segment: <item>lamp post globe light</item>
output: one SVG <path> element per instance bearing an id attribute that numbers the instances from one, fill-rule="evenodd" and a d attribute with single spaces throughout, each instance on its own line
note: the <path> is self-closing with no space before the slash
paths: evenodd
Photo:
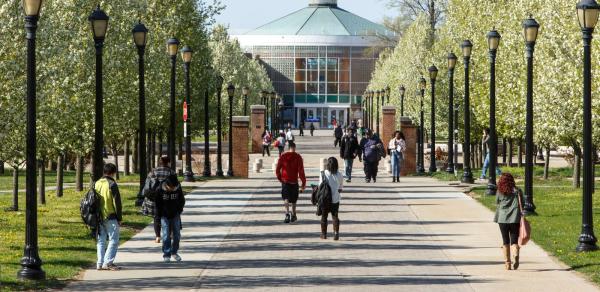
<path id="1" fill-rule="evenodd" d="M 447 57 L 448 63 L 449 94 L 448 113 L 448 166 L 446 172 L 450 173 L 454 173 L 455 164 L 454 163 L 454 133 L 453 128 L 455 116 L 454 115 L 454 72 L 457 61 L 457 57 L 454 53 L 450 52 Z"/>
<path id="2" fill-rule="evenodd" d="M 247 116 L 247 104 L 248 96 L 250 89 L 246 86 L 245 85 L 242 89 L 243 98 L 244 98 L 243 104 L 244 108 L 243 113 L 244 116 Z"/>
<path id="3" fill-rule="evenodd" d="M 103 158 L 102 154 L 103 146 L 103 90 L 102 80 L 103 78 L 102 63 L 102 57 L 104 41 L 108 25 L 109 18 L 103 10 L 98 6 L 91 14 L 88 19 L 91 25 L 96 52 L 96 81 L 95 114 L 95 129 L 93 167 L 93 180 L 96 181 L 102 177 L 103 171 Z"/>
<path id="4" fill-rule="evenodd" d="M 487 195 L 496 195 L 497 188 L 496 183 L 497 156 L 497 144 L 498 144 L 496 128 L 496 102 L 495 79 L 495 67 L 497 50 L 502 36 L 494 29 L 487 34 L 489 54 L 490 64 L 490 90 L 489 95 L 490 100 L 489 133 L 488 145 L 489 167 L 489 179 L 486 192 Z"/>
<path id="5" fill-rule="evenodd" d="M 530 17 L 523 21 L 524 37 L 526 48 L 527 70 L 527 83 L 526 106 L 526 126 L 525 141 L 526 145 L 525 178 L 525 200 L 523 208 L 526 214 L 535 214 L 535 210 L 536 208 L 533 201 L 533 155 L 535 155 L 533 141 L 533 57 L 535 44 L 540 26 L 538 22 L 530 16 Z"/>
<path id="6" fill-rule="evenodd" d="M 217 163 L 216 176 L 223 177 L 224 175 L 222 167 L 222 138 L 221 109 L 221 99 L 222 89 L 224 78 L 220 75 L 216 77 L 217 85 L 216 83 L 217 89 Z"/>
<path id="7" fill-rule="evenodd" d="M 584 78 L 583 91 L 583 191 L 582 214 L 582 229 L 578 240 L 579 242 L 576 250 L 580 252 L 597 250 L 598 246 L 596 245 L 597 239 L 594 234 L 593 225 L 593 214 L 592 197 L 594 190 L 594 177 L 592 131 L 592 118 L 591 75 L 591 44 L 593 31 L 597 23 L 600 10 L 600 7 L 595 0 L 582 0 L 576 5 L 578 19 L 582 32 L 584 47 L 584 70 L 583 74 Z"/>
<path id="8" fill-rule="evenodd" d="M 139 89 L 139 97 L 138 101 L 139 115 L 138 145 L 146 145 L 146 117 L 145 84 L 145 66 L 144 59 L 148 30 L 140 20 L 132 29 L 133 40 L 138 52 L 138 67 Z M 140 207 L 143 202 L 143 196 L 142 191 L 147 176 L 146 155 L 146 147 L 139 147 L 138 158 L 139 163 L 140 181 L 139 179 L 140 185 L 139 192 L 137 196 L 136 205 Z"/>
<path id="9" fill-rule="evenodd" d="M 25 18 L 25 24 L 27 44 L 27 97 L 26 104 L 27 108 L 26 121 L 27 134 L 26 139 L 26 212 L 25 217 L 26 221 L 24 254 L 20 261 L 21 267 L 17 274 L 18 279 L 31 280 L 41 280 L 45 278 L 45 273 L 42 269 L 42 261 L 39 256 L 37 227 L 36 176 L 36 145 L 37 141 L 36 134 L 36 60 L 35 56 L 36 44 L 36 35 L 37 25 L 42 4 L 42 0 L 28 0 L 23 2 Z"/>
<path id="10" fill-rule="evenodd" d="M 420 120 L 419 135 L 418 139 L 419 141 L 419 145 L 417 163 L 417 175 L 423 175 L 425 171 L 424 166 L 424 113 L 423 106 L 424 95 L 426 87 L 426 82 L 425 78 L 421 77 L 419 81 L 419 88 L 421 96 L 420 103 Z"/>
<path id="11" fill-rule="evenodd" d="M 430 173 L 435 173 L 437 170 L 436 164 L 435 149 L 435 108 L 435 82 L 437 77 L 438 69 L 434 65 L 428 68 L 429 73 L 431 82 L 431 111 L 430 115 L 431 121 L 431 143 L 430 152 L 431 158 L 429 170 Z"/>
<path id="12" fill-rule="evenodd" d="M 401 117 L 405 116 L 404 115 L 404 98 L 406 89 L 403 85 L 399 87 L 400 96 L 401 102 Z"/>
<path id="13" fill-rule="evenodd" d="M 191 103 L 190 73 L 190 66 L 193 52 L 191 48 L 185 45 L 181 52 L 183 62 L 185 77 L 185 97 L 186 109 L 187 113 L 184 118 L 184 131 L 186 154 L 186 163 L 184 175 L 184 181 L 189 182 L 193 182 L 195 181 L 191 163 L 192 155 L 191 138 L 190 131 Z"/>
<path id="14" fill-rule="evenodd" d="M 471 184 L 474 183 L 470 162 L 471 152 L 470 154 L 471 139 L 470 130 L 471 132 L 470 123 L 471 119 L 470 110 L 470 101 L 469 78 L 469 66 L 472 49 L 473 46 L 470 40 L 464 40 L 461 45 L 463 55 L 464 69 L 465 73 L 464 82 L 464 130 L 463 157 L 463 175 L 461 179 L 461 183 L 467 183 Z"/>
<path id="15" fill-rule="evenodd" d="M 231 177 L 234 175 L 233 172 L 233 156 L 232 133 L 232 124 L 233 104 L 233 100 L 235 92 L 235 87 L 234 85 L 230 83 L 227 88 L 228 97 L 229 103 L 229 117 L 228 144 L 228 168 L 227 175 Z"/>
<path id="16" fill-rule="evenodd" d="M 203 177 L 211 177 L 210 151 L 210 142 L 209 137 L 210 139 L 209 128 L 209 96 L 208 89 L 205 89 L 204 104 L 204 164 Z M 207 74 L 213 74 L 213 69 L 209 66 L 207 70 L 209 73 Z"/>
<path id="17" fill-rule="evenodd" d="M 170 91 L 169 110 L 170 114 L 169 119 L 169 124 L 167 148 L 167 153 L 169 158 L 171 162 L 171 169 L 174 170 L 176 169 L 177 160 L 175 158 L 175 144 L 176 122 L 175 112 L 176 76 L 176 61 L 180 43 L 178 39 L 172 38 L 167 41 L 167 52 L 171 59 Z"/>

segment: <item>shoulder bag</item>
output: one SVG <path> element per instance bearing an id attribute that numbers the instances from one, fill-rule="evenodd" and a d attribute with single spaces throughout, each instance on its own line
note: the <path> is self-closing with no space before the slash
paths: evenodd
<path id="1" fill-rule="evenodd" d="M 519 191 L 518 190 L 517 194 L 519 205 L 519 209 L 521 213 L 521 218 L 520 222 L 519 235 L 518 242 L 519 246 L 523 246 L 527 244 L 530 239 L 531 233 L 531 227 L 529 222 L 528 222 L 523 214 L 523 209 L 521 199 L 521 192 Z"/>

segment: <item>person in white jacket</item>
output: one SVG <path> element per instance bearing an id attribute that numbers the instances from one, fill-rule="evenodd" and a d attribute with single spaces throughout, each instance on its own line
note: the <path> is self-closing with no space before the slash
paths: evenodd
<path id="1" fill-rule="evenodd" d="M 323 213 L 321 219 L 321 239 L 327 239 L 328 214 L 331 213 L 333 222 L 334 236 L 334 240 L 339 240 L 339 228 L 340 222 L 338 216 L 339 208 L 343 186 L 343 175 L 339 171 L 339 167 L 338 160 L 334 157 L 330 157 L 325 170 L 321 173 L 320 177 L 319 184 L 325 179 L 327 180 L 331 190 L 332 196 L 332 205 L 328 213 Z"/>
<path id="2" fill-rule="evenodd" d="M 388 150 L 390 151 L 392 172 L 393 178 L 393 182 L 399 182 L 400 177 L 401 165 L 403 161 L 404 157 L 404 152 L 406 149 L 406 145 L 405 138 L 402 132 L 396 131 L 393 138 L 390 141 L 388 145 Z"/>

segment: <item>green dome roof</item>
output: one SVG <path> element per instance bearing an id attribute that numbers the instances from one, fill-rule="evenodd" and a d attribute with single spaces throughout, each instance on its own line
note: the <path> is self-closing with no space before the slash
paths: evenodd
<path id="1" fill-rule="evenodd" d="M 364 36 L 381 35 L 392 36 L 395 34 L 381 25 L 373 22 L 338 7 L 335 1 L 329 1 L 323 0 L 317 1 L 313 0 L 309 6 L 294 12 L 248 32 L 244 35 L 317 35 L 340 36 Z"/>

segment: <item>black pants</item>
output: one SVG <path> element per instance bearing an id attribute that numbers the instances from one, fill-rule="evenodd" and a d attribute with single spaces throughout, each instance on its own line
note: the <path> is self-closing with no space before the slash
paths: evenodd
<path id="1" fill-rule="evenodd" d="M 286 146 L 278 146 L 279 154 L 280 157 L 284 152 L 284 147 Z"/>
<path id="2" fill-rule="evenodd" d="M 159 216 L 155 216 L 154 219 L 153 224 L 154 230 L 156 237 L 161 237 L 161 218 Z"/>
<path id="3" fill-rule="evenodd" d="M 499 223 L 499 227 L 501 232 L 503 241 L 503 245 L 513 245 L 518 243 L 519 231 L 520 224 L 518 223 Z"/>
<path id="4" fill-rule="evenodd" d="M 378 171 L 378 161 L 371 162 L 366 160 L 363 160 L 364 164 L 364 167 L 365 177 L 367 180 L 376 179 Z"/>
<path id="5" fill-rule="evenodd" d="M 299 131 L 299 136 L 304 136 L 304 133 L 303 128 L 300 128 Z"/>
<path id="6" fill-rule="evenodd" d="M 310 132 L 311 136 L 313 136 L 314 132 L 315 131 L 311 129 Z"/>
<path id="7" fill-rule="evenodd" d="M 270 146 L 268 145 L 263 145 L 263 149 L 262 154 L 263 158 L 265 155 L 265 151 L 269 157 L 270 155 Z"/>
<path id="8" fill-rule="evenodd" d="M 334 143 L 334 147 L 337 147 L 339 143 L 340 147 L 341 147 L 341 138 L 337 138 L 336 136 Z"/>

